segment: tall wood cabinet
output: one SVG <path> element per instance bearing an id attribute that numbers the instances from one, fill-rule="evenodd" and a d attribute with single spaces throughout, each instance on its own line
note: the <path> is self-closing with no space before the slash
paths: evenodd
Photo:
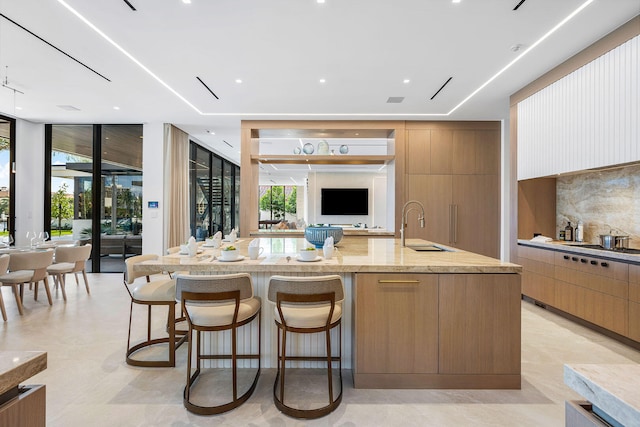
<path id="1" fill-rule="evenodd" d="M 425 205 L 426 225 L 424 229 L 419 228 L 409 212 L 407 224 L 407 237 L 415 237 L 446 244 L 465 250 L 493 257 L 499 257 L 500 183 L 500 124 L 496 122 L 457 122 L 449 124 L 438 122 L 407 122 L 406 139 L 406 200 L 419 200 Z"/>

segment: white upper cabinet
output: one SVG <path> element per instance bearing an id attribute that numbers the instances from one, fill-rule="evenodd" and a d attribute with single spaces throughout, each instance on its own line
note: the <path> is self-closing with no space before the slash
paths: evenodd
<path id="1" fill-rule="evenodd" d="M 640 161 L 640 35 L 628 41 L 518 103 L 517 107 L 518 179 L 522 180 L 631 162 Z"/>

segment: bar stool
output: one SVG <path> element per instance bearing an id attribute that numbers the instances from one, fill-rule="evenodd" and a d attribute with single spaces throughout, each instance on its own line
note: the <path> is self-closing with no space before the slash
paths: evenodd
<path id="1" fill-rule="evenodd" d="M 306 277 L 271 276 L 268 289 L 268 299 L 275 304 L 275 322 L 277 327 L 278 365 L 273 392 L 275 405 L 283 413 L 293 417 L 309 419 L 318 418 L 328 414 L 337 408 L 342 398 L 341 351 L 341 329 L 342 303 L 344 299 L 344 289 L 341 277 L 337 275 Z M 319 408 L 301 409 L 292 407 L 284 403 L 286 363 L 288 361 L 325 361 L 327 365 L 328 405 Z M 303 334 L 324 333 L 326 344 L 326 356 L 293 356 L 287 354 L 287 332 Z M 340 389 L 338 396 L 334 398 L 332 368 L 333 361 L 338 361 Z M 330 332 L 335 327 L 339 328 L 338 355 L 333 357 Z"/>
<path id="2" fill-rule="evenodd" d="M 191 412 L 201 415 L 219 414 L 238 407 L 251 396 L 256 387 L 260 372 L 261 322 L 260 318 L 261 302 L 259 297 L 254 296 L 251 276 L 245 273 L 218 275 L 178 275 L 176 279 L 176 299 L 181 301 L 182 311 L 186 316 L 189 327 L 189 343 L 187 367 L 187 382 L 184 389 L 183 402 L 185 408 Z M 192 398 L 195 394 L 192 389 L 201 372 L 201 360 L 231 360 L 232 376 L 232 399 L 223 404 L 212 406 L 205 406 L 194 403 Z M 231 354 L 202 354 L 202 333 L 226 331 L 231 331 Z M 238 354 L 237 332 L 240 327 L 250 324 L 256 317 L 258 321 L 258 332 L 257 353 L 245 354 Z M 238 360 L 257 360 L 257 370 L 251 386 L 242 395 L 238 396 Z M 193 336 L 194 330 L 196 334 L 196 371 L 191 375 L 192 358 L 194 349 Z"/>
<path id="3" fill-rule="evenodd" d="M 154 273 L 142 273 L 134 271 L 134 266 L 141 262 L 158 259 L 157 255 L 150 254 L 130 257 L 125 260 L 126 268 L 124 274 L 124 284 L 131 298 L 128 337 L 126 355 L 126 363 L 133 366 L 152 367 L 175 367 L 175 351 L 186 339 L 186 334 L 178 338 L 176 332 L 175 325 L 176 321 L 175 316 L 175 280 L 163 275 L 161 270 L 157 269 Z M 131 333 L 133 309 L 134 304 L 146 305 L 148 310 L 147 319 L 147 333 L 146 340 L 131 346 Z M 152 321 L 151 310 L 153 306 L 166 306 L 168 310 L 167 325 L 168 337 L 152 338 L 151 333 Z M 168 342 L 168 357 L 164 360 L 143 360 L 135 359 L 131 356 L 141 349 Z M 146 281 L 133 286 L 135 281 L 138 277 L 146 277 Z M 151 280 L 152 275 L 157 278 Z"/>

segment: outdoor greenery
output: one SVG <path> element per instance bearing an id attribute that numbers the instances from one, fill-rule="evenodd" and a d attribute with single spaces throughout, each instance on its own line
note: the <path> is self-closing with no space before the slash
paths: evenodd
<path id="1" fill-rule="evenodd" d="M 73 199 L 67 196 L 67 191 L 68 187 L 66 183 L 63 183 L 57 191 L 51 196 L 51 214 L 52 218 L 56 218 L 58 221 L 58 236 L 62 235 L 62 220 L 72 218 L 74 214 Z"/>
<path id="2" fill-rule="evenodd" d="M 273 218 L 276 219 L 284 219 L 285 213 L 295 214 L 297 205 L 297 188 L 293 187 L 291 192 L 287 198 L 285 194 L 285 186 L 271 186 L 260 199 L 259 204 L 260 210 L 272 212 Z"/>

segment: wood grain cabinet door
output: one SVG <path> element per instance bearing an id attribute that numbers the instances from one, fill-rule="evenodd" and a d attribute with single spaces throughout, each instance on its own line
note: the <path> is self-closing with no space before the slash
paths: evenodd
<path id="1" fill-rule="evenodd" d="M 357 350 L 356 359 L 356 371 L 361 374 L 372 373 L 437 373 L 438 365 L 437 359 L 438 351 L 437 329 L 438 325 L 438 276 L 434 274 L 364 274 L 358 273 L 356 277 L 355 337 Z"/>
<path id="2" fill-rule="evenodd" d="M 516 274 L 441 274 L 439 280 L 439 326 L 439 374 L 520 374 L 521 358 L 521 315 L 521 297 L 520 276 Z"/>
<path id="3" fill-rule="evenodd" d="M 629 314 L 628 337 L 636 341 L 640 342 L 640 265 L 629 265 Z"/>

